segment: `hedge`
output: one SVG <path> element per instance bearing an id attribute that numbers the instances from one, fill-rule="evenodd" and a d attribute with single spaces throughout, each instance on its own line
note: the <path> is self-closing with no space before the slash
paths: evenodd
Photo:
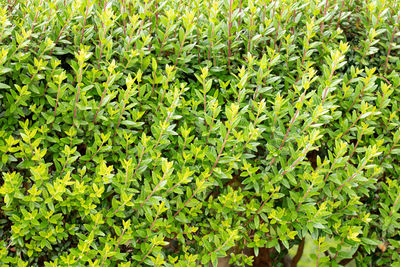
<path id="1" fill-rule="evenodd" d="M 400 128 L 400 59 L 399 1 L 382 0 L 369 1 L 353 0 L 109 0 L 2 0 L 0 6 L 0 266 L 209 266 L 298 266 L 306 242 L 313 242 L 316 248 L 310 255 L 316 266 L 343 266 L 351 262 L 359 266 L 400 266 Z"/>

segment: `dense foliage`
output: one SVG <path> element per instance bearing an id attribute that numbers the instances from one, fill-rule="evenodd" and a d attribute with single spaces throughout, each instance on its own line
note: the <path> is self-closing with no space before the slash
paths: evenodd
<path id="1" fill-rule="evenodd" d="M 312 256 L 316 266 L 339 266 L 354 261 L 360 266 L 400 266 L 400 147 L 400 91 L 399 28 L 400 6 L 398 1 L 324 0 L 142 0 L 0 0 L 0 266 L 178 266 L 221 265 L 228 260 L 232 266 L 296 266 L 302 254 L 306 235 L 317 247 Z"/>

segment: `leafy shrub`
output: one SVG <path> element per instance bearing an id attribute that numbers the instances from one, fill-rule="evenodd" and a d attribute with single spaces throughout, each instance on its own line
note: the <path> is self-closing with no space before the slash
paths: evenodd
<path id="1" fill-rule="evenodd" d="M 301 256 L 306 235 L 319 248 L 311 255 L 317 266 L 343 266 L 354 259 L 359 266 L 399 266 L 400 237 L 399 128 L 400 91 L 399 28 L 400 9 L 397 1 L 371 1 L 224 0 L 220 1 L 136 0 L 105 1 L 87 0 L 29 1 L 9 0 L 0 2 L 0 145 L 1 161 L 0 266 L 181 266 L 216 265 L 229 260 L 232 265 L 296 266 Z M 296 252 L 292 257 L 287 256 L 290 249 Z"/>

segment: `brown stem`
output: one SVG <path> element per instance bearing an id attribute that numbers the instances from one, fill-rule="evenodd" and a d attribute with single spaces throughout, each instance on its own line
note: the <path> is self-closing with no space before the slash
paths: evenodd
<path id="1" fill-rule="evenodd" d="M 325 183 L 334 166 L 338 159 L 339 158 L 335 158 L 335 159 L 329 170 L 324 179 L 324 183 Z"/>
<path id="2" fill-rule="evenodd" d="M 380 165 L 381 165 L 386 158 L 387 157 L 388 157 L 393 149 L 397 144 L 400 138 L 400 136 L 393 144 L 390 149 L 388 153 L 384 156 L 380 162 L 379 166 Z"/>
<path id="3" fill-rule="evenodd" d="M 203 101 L 204 109 L 204 117 L 205 123 L 207 126 L 206 117 L 206 81 L 204 78 L 203 83 L 203 93 L 204 97 Z"/>
<path id="4" fill-rule="evenodd" d="M 142 29 L 144 24 L 145 18 L 141 21 L 141 22 L 137 35 L 138 36 L 140 36 L 141 32 Z M 146 17 L 148 6 L 147 7 L 148 2 L 146 0 L 145 4 L 144 13 L 142 14 L 145 14 Z M 134 49 L 136 49 L 136 45 L 137 45 L 135 41 Z"/>
<path id="5" fill-rule="evenodd" d="M 291 128 L 293 125 L 293 124 L 299 113 L 299 108 L 296 112 L 294 117 L 293 117 L 291 122 L 289 126 L 282 142 L 279 148 L 279 150 L 281 150 L 287 138 Z"/>
<path id="6" fill-rule="evenodd" d="M 50 83 L 46 83 L 46 86 L 44 90 L 43 97 L 45 95 L 48 88 L 48 84 Z M 55 68 L 54 68 L 51 73 L 50 77 L 53 77 L 53 74 L 55 70 Z"/>
<path id="7" fill-rule="evenodd" d="M 69 17 L 67 21 L 62 28 L 55 42 L 54 41 L 54 46 L 50 52 L 49 51 L 49 56 L 51 56 L 53 51 L 55 48 L 58 42 L 61 37 L 62 34 L 66 27 L 69 23 L 73 16 L 73 15 L 72 13 L 71 17 Z"/>
<path id="8" fill-rule="evenodd" d="M 89 5 L 89 0 L 87 2 L 87 4 L 85 14 L 84 20 L 82 28 L 80 43 L 81 45 L 83 38 L 84 32 L 86 24 L 87 17 L 88 13 Z"/>
<path id="9" fill-rule="evenodd" d="M 12 5 L 10 1 L 7 2 L 9 3 L 8 8 L 10 14 L 11 14 L 18 0 L 15 0 L 13 4 Z M 11 18 L 12 20 L 12 15 Z"/>
<path id="10" fill-rule="evenodd" d="M 266 2 L 264 2 L 263 8 L 262 23 L 263 25 L 265 21 L 266 7 Z"/>
<path id="11" fill-rule="evenodd" d="M 274 18 L 276 9 L 276 4 L 278 0 L 275 0 L 274 3 L 273 7 L 273 11 L 272 18 Z"/>
<path id="12" fill-rule="evenodd" d="M 238 29 L 240 29 L 241 23 L 241 18 L 240 14 L 241 16 L 242 4 L 242 0 L 239 0 L 239 10 L 238 15 L 239 19 L 238 24 Z M 239 34 L 238 37 L 239 39 Z"/>
<path id="13" fill-rule="evenodd" d="M 149 23 L 149 27 L 148 31 L 150 35 L 151 35 L 153 23 L 152 22 L 152 17 L 150 16 L 148 17 Z M 149 42 L 148 49 L 149 53 L 151 51 L 152 43 L 153 42 Z M 148 9 L 150 9 L 150 12 L 152 12 L 152 6 Z"/>
<path id="14" fill-rule="evenodd" d="M 114 253 L 116 251 L 119 246 L 120 243 L 123 236 L 125 232 L 125 230 L 123 230 L 119 238 L 116 246 L 114 250 Z"/>
<path id="15" fill-rule="evenodd" d="M 320 255 L 320 243 L 318 246 L 317 258 L 316 263 L 316 267 L 320 266 L 319 265 Z"/>
<path id="16" fill-rule="evenodd" d="M 393 211 L 395 208 L 395 207 L 397 204 L 400 198 L 400 193 L 399 193 L 393 205 L 393 207 L 390 212 L 389 215 L 389 217 L 392 215 Z"/>
<path id="17" fill-rule="evenodd" d="M 108 86 L 109 80 L 112 74 L 110 73 L 107 80 L 105 88 L 103 91 L 99 105 L 93 120 L 93 123 L 95 123 L 98 113 L 100 110 L 102 102 L 104 98 L 106 92 L 108 88 Z"/>
<path id="18" fill-rule="evenodd" d="M 288 22 L 291 16 L 290 17 L 290 12 L 286 19 L 285 23 L 283 27 L 284 31 L 286 29 Z M 278 53 L 280 52 L 283 41 L 282 39 L 281 39 L 279 44 L 277 53 Z M 289 9 L 290 11 L 290 6 Z M 294 11 L 295 13 L 295 10 Z"/>
<path id="19" fill-rule="evenodd" d="M 345 266 L 346 265 L 352 261 L 357 257 L 359 250 L 360 252 L 360 246 L 355 253 L 354 253 L 352 257 L 348 259 L 344 259 L 339 262 L 339 265 Z"/>
<path id="20" fill-rule="evenodd" d="M 174 64 L 174 68 L 177 66 L 178 60 L 181 54 L 184 43 L 187 35 L 188 31 L 186 30 L 182 41 L 180 47 L 177 57 Z"/>
<path id="21" fill-rule="evenodd" d="M 104 143 L 103 141 L 97 150 L 91 157 L 88 161 L 91 161 L 98 153 L 104 144 Z"/>
<path id="22" fill-rule="evenodd" d="M 273 50 L 275 50 L 275 48 L 276 44 L 279 31 L 280 27 L 280 24 L 281 22 L 279 18 L 278 25 L 275 35 L 274 42 Z"/>
<path id="23" fill-rule="evenodd" d="M 290 267 L 297 267 L 297 265 L 303 254 L 305 243 L 305 238 L 303 238 L 298 246 L 298 248 L 296 254 L 292 259 Z"/>
<path id="24" fill-rule="evenodd" d="M 391 121 L 391 116 L 385 126 L 385 129 L 386 131 L 389 124 Z M 400 106 L 398 109 L 394 111 L 394 114 L 398 112 L 399 110 L 400 112 Z"/>
<path id="25" fill-rule="evenodd" d="M 336 30 L 338 27 L 340 22 L 341 16 L 343 9 L 345 1 L 346 0 L 343 0 L 342 5 L 340 9 L 338 20 L 336 26 Z"/>
<path id="26" fill-rule="evenodd" d="M 120 124 L 123 114 L 125 110 L 126 105 L 126 101 L 125 100 L 120 116 L 116 127 L 114 137 L 117 133 L 117 130 Z"/>
<path id="27" fill-rule="evenodd" d="M 162 129 L 160 133 L 159 137 L 154 147 L 154 150 L 157 148 L 160 142 L 164 132 L 164 129 Z M 167 124 L 169 120 L 172 113 L 172 112 L 170 113 L 169 114 L 165 122 L 165 124 Z"/>
<path id="28" fill-rule="evenodd" d="M 391 46 L 393 42 L 397 27 L 398 26 L 395 26 L 391 36 L 391 39 L 389 44 L 388 51 L 385 63 L 385 74 L 387 71 L 387 65 L 388 63 L 391 50 Z M 398 24 L 399 23 L 400 15 L 399 13 L 399 16 L 398 16 L 396 24 Z"/>
<path id="29" fill-rule="evenodd" d="M 365 0 L 365 8 L 366 18 L 368 22 L 368 27 L 370 27 L 371 23 L 370 18 L 369 20 L 370 14 L 368 7 L 368 0 Z"/>
<path id="30" fill-rule="evenodd" d="M 305 157 L 298 157 L 296 160 L 289 168 L 290 169 L 294 168 L 300 161 L 300 160 L 304 158 Z M 311 142 L 305 149 L 304 155 L 305 153 L 306 155 L 311 145 Z M 281 175 L 283 176 L 291 170 L 287 170 L 283 172 L 282 173 Z"/>
<path id="31" fill-rule="evenodd" d="M 99 70 L 100 68 L 100 64 L 102 56 L 103 50 L 103 44 L 100 39 L 99 43 L 100 41 L 100 52 L 99 56 L 97 69 Z"/>
<path id="32" fill-rule="evenodd" d="M 208 56 L 208 60 L 210 60 L 210 53 L 212 48 L 213 40 L 212 42 L 214 33 L 214 28 L 215 26 L 213 22 L 212 27 L 211 36 L 209 45 Z"/>
<path id="33" fill-rule="evenodd" d="M 262 81 L 260 81 L 256 88 L 253 98 L 253 100 L 255 100 L 257 96 L 259 88 L 261 84 L 260 83 L 262 83 Z M 262 80 L 262 76 L 264 75 L 263 70 L 262 68 L 261 71 L 261 78 L 260 76 L 261 80 Z M 268 68 L 267 73 L 268 73 L 270 65 L 269 67 L 268 65 Z M 265 83 L 265 80 L 264 81 Z"/>
<path id="34" fill-rule="evenodd" d="M 368 79 L 368 82 L 365 82 L 363 87 L 359 94 L 357 96 L 354 100 L 349 108 L 348 108 L 346 112 L 347 114 L 356 102 L 358 100 L 359 96 L 363 94 L 367 84 L 368 84 L 369 81 Z"/>
<path id="35" fill-rule="evenodd" d="M 273 194 L 271 193 L 269 197 L 264 201 L 262 203 L 260 207 L 252 217 L 245 223 L 244 227 L 246 227 L 254 218 L 264 206 L 271 198 Z"/>
<path id="36" fill-rule="evenodd" d="M 47 28 L 47 27 L 50 22 L 51 17 L 52 13 L 52 9 L 50 9 L 48 17 L 48 21 L 45 25 L 42 33 L 40 36 L 39 41 L 40 44 L 42 40 L 44 35 L 47 31 L 46 32 Z M 39 47 L 39 45 L 36 49 L 36 53 L 38 51 Z M 1 42 L 1 37 L 0 40 Z"/>
<path id="37" fill-rule="evenodd" d="M 252 139 L 253 135 L 253 133 L 251 133 L 248 139 L 244 145 L 243 148 L 243 150 L 246 149 L 247 146 Z M 257 115 L 254 122 L 254 128 L 257 124 L 258 118 L 259 118 L 259 114 L 257 114 Z"/>
<path id="38" fill-rule="evenodd" d="M 122 14 L 123 16 L 126 12 L 126 7 L 125 0 L 122 0 Z M 123 30 L 125 36 L 126 34 L 126 20 L 124 16 L 123 21 Z"/>
<path id="39" fill-rule="evenodd" d="M 152 251 L 154 247 L 154 245 L 152 245 L 150 249 L 147 253 L 142 259 L 139 263 L 138 265 L 140 265 L 147 257 Z"/>
<path id="40" fill-rule="evenodd" d="M 167 33 L 168 33 L 170 22 L 170 20 L 168 20 L 168 21 L 164 35 L 163 39 L 161 43 L 160 50 L 157 57 L 160 57 L 162 51 L 164 46 L 164 44 L 166 37 L 168 37 Z"/>
<path id="41" fill-rule="evenodd" d="M 176 184 L 171 188 L 166 191 L 167 194 L 181 184 L 181 182 L 179 182 Z"/>
<path id="42" fill-rule="evenodd" d="M 324 18 L 325 16 L 327 11 L 328 5 L 328 1 L 330 0 L 326 0 L 325 5 L 323 16 Z M 320 30 L 322 36 L 324 27 L 324 22 L 322 20 Z"/>
<path id="43" fill-rule="evenodd" d="M 209 131 L 207 136 L 205 145 L 209 144 L 208 143 L 209 138 L 213 125 L 214 121 L 215 117 L 214 119 L 214 115 L 213 113 L 213 117 L 211 122 Z"/>
<path id="44" fill-rule="evenodd" d="M 133 177 L 137 176 L 136 175 L 136 173 L 138 169 L 140 166 L 144 153 L 144 152 L 146 149 L 146 148 L 145 146 L 142 152 L 137 165 L 134 172 Z"/>
<path id="45" fill-rule="evenodd" d="M 309 193 L 312 187 L 312 185 L 310 186 L 309 187 L 304 196 L 302 201 L 300 202 L 299 203 L 296 209 L 296 212 L 299 210 L 302 204 L 305 200 Z"/>
<path id="46" fill-rule="evenodd" d="M 129 200 L 127 200 L 123 203 L 122 204 L 122 205 L 117 208 L 113 213 L 114 216 L 122 207 L 124 207 Z"/>
<path id="47" fill-rule="evenodd" d="M 104 265 L 104 263 L 107 257 L 107 251 L 106 251 L 103 257 L 101 267 L 105 266 Z"/>
<path id="48" fill-rule="evenodd" d="M 165 172 L 161 180 L 160 181 L 152 191 L 150 194 L 140 206 L 140 207 L 144 207 L 142 206 L 145 205 L 145 204 L 157 190 L 158 188 L 165 179 L 166 173 L 168 172 Z"/>
<path id="49" fill-rule="evenodd" d="M 357 169 L 355 173 L 350 177 L 336 189 L 336 191 L 340 191 L 344 186 L 344 185 L 352 180 L 357 174 L 357 172 L 362 170 L 368 161 L 367 159 L 364 164 L 358 169 Z"/>
<path id="50" fill-rule="evenodd" d="M 228 64 L 227 62 L 228 68 L 228 72 L 230 69 L 230 65 L 231 49 L 232 40 L 231 42 L 231 36 L 232 20 L 231 22 L 232 8 L 233 0 L 230 0 L 229 3 L 229 14 L 228 31 Z"/>
<path id="51" fill-rule="evenodd" d="M 343 243 L 347 235 L 348 231 L 347 230 L 346 235 L 344 235 L 341 241 L 339 246 L 341 246 Z M 335 261 L 337 257 L 339 252 L 339 249 L 337 249 L 334 257 L 334 259 Z"/>
<path id="52" fill-rule="evenodd" d="M 221 250 L 229 241 L 231 237 L 229 237 L 222 245 L 212 252 L 208 252 L 210 253 L 207 255 L 212 255 L 210 254 L 215 253 Z"/>
<path id="53" fill-rule="evenodd" d="M 214 170 L 218 163 L 221 156 L 231 130 L 231 128 L 229 128 L 227 132 L 226 136 L 222 145 L 219 153 L 215 162 L 214 163 L 210 172 L 205 180 L 206 181 L 208 181 L 209 178 L 212 174 Z M 180 208 L 174 215 L 175 218 L 180 212 L 191 200 L 198 192 L 200 189 L 200 187 L 197 187 L 197 188 L 193 193 L 191 197 L 184 203 L 183 207 Z"/>
<path id="54" fill-rule="evenodd" d="M 358 138 L 355 146 L 351 154 L 350 155 L 348 160 L 347 163 L 350 162 L 351 159 L 358 146 L 359 142 L 361 139 L 363 135 L 364 130 L 363 132 L 362 130 L 359 140 Z"/>
<path id="55" fill-rule="evenodd" d="M 328 26 L 330 26 L 334 17 L 335 16 L 332 16 L 328 23 Z M 334 0 L 332 6 L 335 6 L 337 1 L 338 0 Z"/>
<path id="56" fill-rule="evenodd" d="M 291 127 L 293 126 L 294 122 L 297 117 L 299 113 L 300 109 L 297 109 L 297 110 L 294 116 L 291 121 L 289 126 L 279 148 L 279 151 L 281 151 L 286 140 L 290 131 Z M 303 93 L 300 101 L 303 102 L 303 101 L 305 94 L 306 91 L 303 92 L 305 93 Z M 270 163 L 271 166 L 275 161 L 275 159 L 274 157 Z"/>
<path id="57" fill-rule="evenodd" d="M 152 231 L 154 226 L 159 214 L 157 213 L 154 219 L 150 228 L 150 235 Z M 144 242 L 145 244 L 148 239 L 149 235 L 147 235 Z"/>
<path id="58" fill-rule="evenodd" d="M 158 2 L 159 1 L 155 0 L 155 7 L 156 11 L 155 16 L 155 23 L 157 29 L 158 27 L 158 16 L 159 18 L 158 9 Z"/>
<path id="59" fill-rule="evenodd" d="M 34 20 L 31 27 L 31 33 L 29 37 L 29 41 L 31 40 L 33 31 L 34 29 L 35 24 L 37 20 L 37 17 L 39 13 L 39 10 L 37 10 L 35 14 Z M 41 0 L 40 4 L 38 5 L 41 6 L 43 1 L 44 0 Z M 29 46 L 27 46 L 25 50 L 26 51 L 28 50 Z"/>
<path id="60" fill-rule="evenodd" d="M 129 37 L 128 42 L 125 49 L 125 52 L 127 51 L 128 51 L 129 48 L 131 43 L 132 38 L 133 38 L 134 31 L 132 28 L 132 33 Z M 125 53 L 124 54 L 122 60 L 123 63 L 125 59 Z M 128 61 L 128 63 L 125 68 L 124 71 L 125 71 L 130 61 Z"/>
<path id="61" fill-rule="evenodd" d="M 329 84 L 330 84 L 331 81 L 336 67 L 337 62 L 335 61 L 334 61 L 331 72 L 329 78 Z M 322 106 L 324 102 L 329 88 L 329 86 L 330 85 L 327 85 L 324 90 L 323 93 L 322 105 L 321 103 Z"/>
<path id="62" fill-rule="evenodd" d="M 200 36 L 199 29 L 199 10 L 198 8 L 197 15 L 197 26 L 196 30 L 197 32 L 197 48 L 198 60 L 198 64 L 200 64 L 200 43 L 199 34 Z"/>
<path id="63" fill-rule="evenodd" d="M 109 2 L 105 1 L 103 3 L 103 11 L 105 11 L 106 7 L 108 3 Z"/>
<path id="64" fill-rule="evenodd" d="M 78 86 L 77 93 L 74 106 L 74 110 L 73 123 L 73 127 L 75 122 L 76 117 L 77 105 L 78 99 L 79 101 L 80 90 L 80 86 L 82 75 L 82 66 L 80 66 L 79 71 L 78 83 L 77 86 Z"/>
<path id="65" fill-rule="evenodd" d="M 306 54 L 308 50 L 308 48 L 304 48 L 306 49 L 304 50 L 301 63 L 300 68 L 299 70 L 301 71 L 302 68 L 304 63 Z M 296 79 L 296 83 L 298 81 L 300 77 L 300 73 L 301 72 L 299 72 Z M 307 43 L 306 47 L 308 47 L 309 43 L 309 39 L 307 36 Z"/>
<path id="66" fill-rule="evenodd" d="M 248 48 L 248 52 L 252 51 L 251 50 L 251 41 L 252 33 L 251 29 L 253 22 L 253 14 L 252 12 L 250 19 L 250 24 L 249 33 Z"/>
<path id="67" fill-rule="evenodd" d="M 367 54 L 369 49 L 370 48 L 372 39 L 369 39 L 368 41 L 368 45 L 366 50 L 364 52 L 362 56 L 361 60 L 363 60 Z"/>
<path id="68" fill-rule="evenodd" d="M 348 133 L 353 126 L 357 123 L 360 118 L 362 114 L 362 112 L 353 123 L 347 130 L 347 131 L 340 136 L 340 138 L 341 138 Z"/>
<path id="69" fill-rule="evenodd" d="M 142 101 L 140 93 L 140 82 L 138 82 L 138 93 L 139 107 L 140 111 L 141 109 L 141 101 Z"/>
<path id="70" fill-rule="evenodd" d="M 152 84 L 151 97 L 153 96 L 155 85 L 156 73 L 156 69 L 153 75 L 153 80 Z"/>
<path id="71" fill-rule="evenodd" d="M 128 176 L 129 167 L 128 164 L 126 168 L 125 179 L 125 186 L 127 186 Z"/>

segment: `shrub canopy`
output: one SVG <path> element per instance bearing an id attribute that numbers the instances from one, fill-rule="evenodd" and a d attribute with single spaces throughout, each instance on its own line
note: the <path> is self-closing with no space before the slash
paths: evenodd
<path id="1" fill-rule="evenodd" d="M 354 260 L 360 266 L 400 266 L 400 239 L 399 128 L 400 92 L 399 27 L 400 9 L 398 1 L 306 0 L 223 0 L 219 1 L 163 0 L 26 0 L 0 1 L 0 236 L 0 266 L 206 266 L 228 260 L 233 265 L 297 266 L 307 236 L 317 247 L 311 256 L 317 266 L 340 266 Z"/>

